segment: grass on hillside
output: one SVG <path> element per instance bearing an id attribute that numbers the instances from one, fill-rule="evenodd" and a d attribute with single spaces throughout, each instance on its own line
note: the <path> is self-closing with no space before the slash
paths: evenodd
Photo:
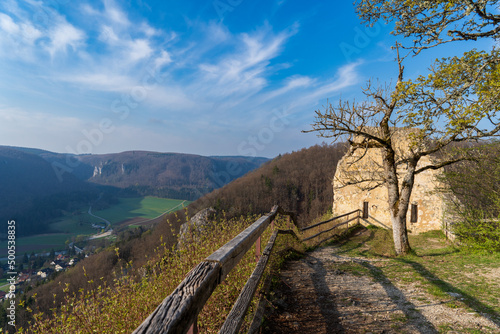
<path id="1" fill-rule="evenodd" d="M 41 315 L 34 310 L 35 320 L 27 331 L 18 327 L 18 333 L 130 333 L 173 291 L 191 269 L 255 221 L 258 217 L 250 216 L 236 219 L 213 222 L 212 228 L 207 233 L 197 237 L 191 242 L 177 250 L 162 248 L 156 250 L 157 257 L 139 270 L 140 278 L 127 275 L 116 278 L 113 286 L 102 285 L 97 289 L 78 295 L 67 295 L 66 300 L 59 310 L 55 307 L 52 314 Z M 217 287 L 198 317 L 198 325 L 201 332 L 208 333 L 217 333 L 245 283 L 255 267 L 255 244 L 235 268 L 229 274 L 223 283 Z M 278 252 L 293 243 L 291 236 L 279 236 L 273 252 Z M 272 232 L 269 227 L 263 234 L 263 249 Z M 279 218 L 275 222 L 275 228 L 284 228 L 285 220 Z M 118 263 L 119 266 L 129 267 L 128 263 Z M 280 258 L 274 258 L 271 262 L 278 263 Z M 254 305 L 253 303 L 249 312 L 251 315 Z"/>
<path id="2" fill-rule="evenodd" d="M 367 232 L 353 236 L 339 243 L 341 253 L 350 256 L 385 259 L 389 261 L 376 262 L 376 268 L 364 266 L 358 263 L 344 264 L 341 270 L 348 271 L 354 274 L 371 276 L 378 281 L 384 281 L 399 282 L 403 284 L 413 284 L 417 287 L 421 287 L 451 308 L 463 307 L 470 312 L 487 314 L 493 318 L 496 323 L 500 323 L 500 253 L 473 253 L 462 250 L 456 247 L 447 240 L 441 231 L 434 231 L 408 236 L 414 253 L 406 256 L 396 257 L 393 248 L 392 231 L 376 228 L 370 228 Z"/>

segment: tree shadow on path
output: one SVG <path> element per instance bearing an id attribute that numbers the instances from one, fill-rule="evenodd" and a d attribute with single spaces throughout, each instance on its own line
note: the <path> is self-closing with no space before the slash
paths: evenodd
<path id="1" fill-rule="evenodd" d="M 384 274 L 381 269 L 373 265 L 366 261 L 356 261 L 369 270 L 370 274 L 380 283 L 388 296 L 396 307 L 403 312 L 406 318 L 410 320 L 411 323 L 416 323 L 418 324 L 414 329 L 423 334 L 440 333 L 431 322 L 417 310 L 415 305 L 406 297 L 404 293 L 393 284 Z"/>

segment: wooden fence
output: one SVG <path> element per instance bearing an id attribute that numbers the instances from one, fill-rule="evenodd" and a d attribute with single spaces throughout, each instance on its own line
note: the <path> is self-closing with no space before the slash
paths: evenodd
<path id="1" fill-rule="evenodd" d="M 332 218 L 315 224 L 301 229 L 301 233 L 302 232 L 318 227 L 330 222 L 346 217 L 345 221 L 338 223 L 327 229 L 319 232 L 313 235 L 301 240 L 304 241 L 310 240 L 319 236 L 325 233 L 332 231 L 337 228 L 341 226 L 345 225 L 352 221 L 357 220 L 358 224 L 361 217 L 361 213 L 363 213 L 363 217 L 365 217 L 365 211 L 358 209 L 351 212 L 337 216 Z M 352 214 L 354 217 L 349 218 Z"/>
<path id="2" fill-rule="evenodd" d="M 220 248 L 191 270 L 186 277 L 179 285 L 144 321 L 132 334 L 183 333 L 197 333 L 197 316 L 217 286 L 222 283 L 227 275 L 239 262 L 255 242 L 258 262 L 254 271 L 243 288 L 219 333 L 238 333 L 269 259 L 270 255 L 278 234 L 291 234 L 297 238 L 293 230 L 276 230 L 271 236 L 264 250 L 260 255 L 260 243 L 261 235 L 273 221 L 277 214 L 287 215 L 290 223 L 291 218 L 297 226 L 295 214 L 284 211 L 280 206 L 274 206 L 268 214 L 264 215 L 233 239 Z M 357 219 L 359 221 L 361 211 L 365 217 L 365 211 L 359 209 L 301 229 L 302 232 L 345 217 L 346 221 L 341 222 L 326 230 L 302 240 L 307 241 Z M 254 319 L 252 326 L 261 321 Z M 349 218 L 350 215 L 356 216 Z"/>
<path id="3" fill-rule="evenodd" d="M 256 268 L 248 280 L 219 333 L 237 333 L 242 325 L 245 315 L 262 276 L 278 233 L 295 233 L 288 231 L 275 231 L 271 237 L 264 251 L 260 255 L 260 236 L 273 221 L 277 214 L 287 215 L 296 223 L 294 213 L 286 212 L 278 206 L 274 206 L 269 214 L 264 215 L 233 239 L 212 254 L 190 271 L 186 277 L 172 293 L 167 297 L 163 301 L 132 334 L 175 333 L 197 333 L 197 316 L 214 290 L 225 278 L 229 272 L 233 269 L 252 246 L 257 243 L 256 251 L 259 258 Z"/>

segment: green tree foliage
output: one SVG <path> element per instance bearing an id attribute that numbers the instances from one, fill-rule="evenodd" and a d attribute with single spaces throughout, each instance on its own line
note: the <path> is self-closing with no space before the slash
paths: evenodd
<path id="1" fill-rule="evenodd" d="M 432 136 L 435 140 L 431 149 L 440 149 L 452 142 L 473 140 L 496 135 L 500 128 L 496 114 L 500 106 L 500 54 L 496 49 L 489 52 L 474 50 L 466 53 L 461 57 L 446 58 L 436 61 L 428 76 L 420 76 L 414 80 L 405 81 L 399 86 L 397 91 L 400 108 L 399 112 L 405 125 L 422 129 L 419 139 Z"/>
<path id="2" fill-rule="evenodd" d="M 477 151 L 478 158 L 475 162 L 465 161 L 447 167 L 441 181 L 447 186 L 443 189 L 446 193 L 451 191 L 453 196 L 449 197 L 449 208 L 458 218 L 450 228 L 463 246 L 471 249 L 493 251 L 500 251 L 500 142 L 494 142 L 475 146 L 470 149 Z"/>

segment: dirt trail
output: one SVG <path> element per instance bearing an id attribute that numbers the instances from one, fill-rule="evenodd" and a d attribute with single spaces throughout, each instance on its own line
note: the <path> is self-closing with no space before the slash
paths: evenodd
<path id="1" fill-rule="evenodd" d="M 271 304 L 266 312 L 267 318 L 262 329 L 263 333 L 419 333 L 500 333 L 500 325 L 477 313 L 473 313 L 461 308 L 451 308 L 431 295 L 410 283 L 392 282 L 384 276 L 376 275 L 381 272 L 376 266 L 387 260 L 371 260 L 364 258 L 347 257 L 340 254 L 338 248 L 331 246 L 315 250 L 299 260 L 289 261 L 281 271 L 281 285 L 270 298 Z M 355 275 L 335 268 L 345 263 L 355 262 L 366 268 L 372 275 L 367 276 Z M 451 300 L 460 296 L 449 296 Z"/>

